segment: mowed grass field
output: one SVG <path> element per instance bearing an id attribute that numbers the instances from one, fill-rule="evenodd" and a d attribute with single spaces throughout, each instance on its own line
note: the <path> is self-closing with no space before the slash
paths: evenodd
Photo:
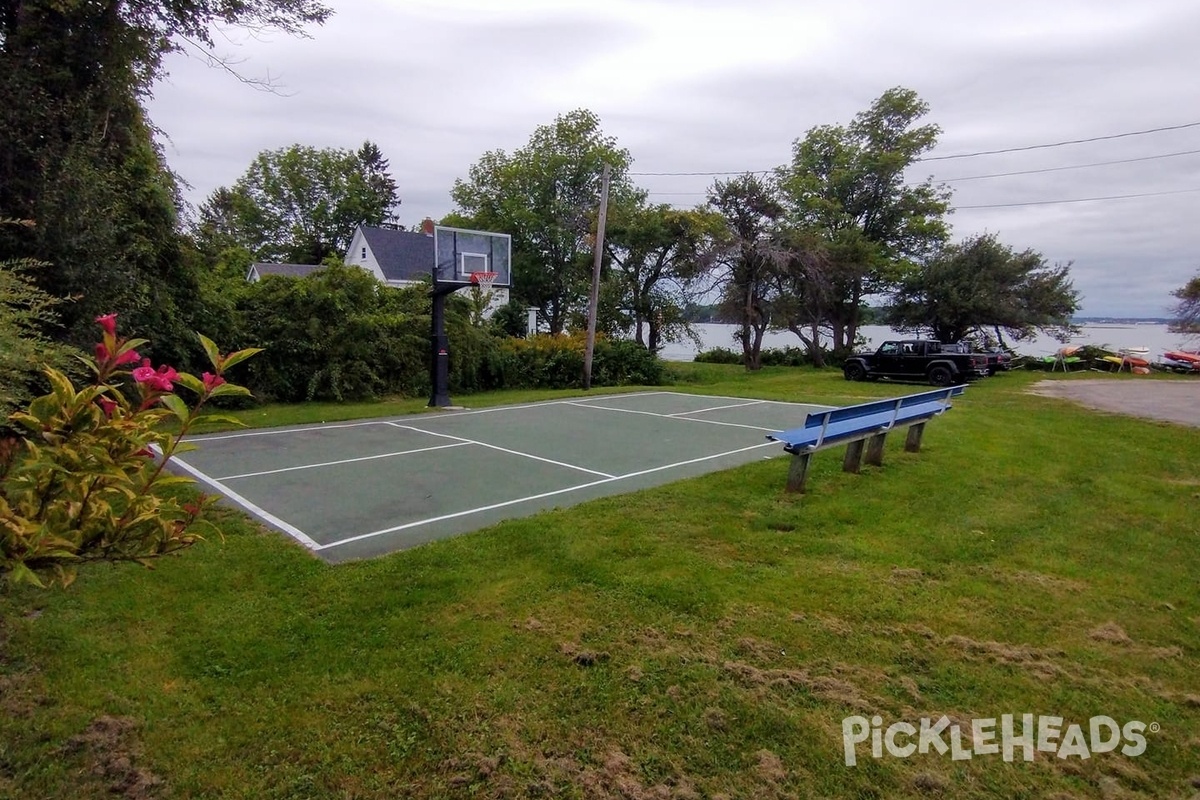
<path id="1" fill-rule="evenodd" d="M 332 567 L 231 511 L 218 512 L 224 534 L 150 570 L 134 565 L 92 567 L 67 591 L 12 590 L 0 597 L 0 797 L 370 798 L 511 797 L 618 798 L 1194 797 L 1200 781 L 1200 430 L 1109 415 L 1025 392 L 1043 374 L 1013 373 L 973 384 L 951 412 L 929 423 L 921 454 L 904 454 L 902 434 L 890 437 L 884 467 L 843 474 L 840 449 L 816 455 L 806 496 L 784 495 L 787 457 L 524 519 L 375 560 Z M 948 752 L 873 759 L 868 741 L 857 746 L 857 766 L 845 765 L 841 722 L 851 714 L 912 723 L 946 715 L 969 732 L 970 720 L 1007 714 L 1063 717 L 1062 729 L 1100 715 L 1147 724 L 1145 753 L 1061 757 L 1041 751 L 1031 763 L 986 754 L 955 761 Z M 917 391 L 920 387 L 845 383 L 837 372 L 681 365 L 675 391 L 841 404 Z M 254 422 L 279 424 L 416 410 L 413 403 L 247 411 Z M 564 394 L 510 394 L 456 399 L 474 407 Z"/>

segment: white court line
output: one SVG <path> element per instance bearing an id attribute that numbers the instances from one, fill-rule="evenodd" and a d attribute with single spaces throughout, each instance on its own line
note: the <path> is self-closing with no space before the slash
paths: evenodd
<path id="1" fill-rule="evenodd" d="M 175 455 L 171 460 L 173 464 L 177 465 L 201 482 L 213 488 L 242 507 L 253 516 L 257 517 L 291 536 L 307 548 L 315 551 L 321 549 L 321 545 L 296 527 L 277 517 L 251 502 L 244 497 L 189 464 Z"/>
<path id="2" fill-rule="evenodd" d="M 766 447 L 777 446 L 777 442 L 772 441 L 712 455 L 697 458 L 582 484 L 566 488 L 538 494 L 408 523 L 355 536 L 318 546 L 316 550 L 323 550 L 407 529 L 502 508 L 520 503 L 529 502 L 618 481 L 672 469 Z"/>
<path id="3" fill-rule="evenodd" d="M 215 480 L 225 481 L 302 470 L 380 459 L 444 449 L 465 446 L 471 443 L 464 441 L 449 444 L 367 456 L 274 469 L 219 477 Z"/>
<path id="4" fill-rule="evenodd" d="M 781 429 L 777 427 L 765 427 L 718 421 L 713 420 L 695 419 L 644 411 L 586 404 L 575 402 L 568 403 L 578 407 L 615 412 L 643 415 L 679 421 L 749 429 L 758 431 L 775 432 Z"/>
<path id="5" fill-rule="evenodd" d="M 682 417 L 692 414 L 706 413 L 712 411 L 736 408 L 762 404 L 769 401 L 758 400 L 701 409 L 691 411 L 681 412 L 665 415 L 674 418 Z"/>
<path id="6" fill-rule="evenodd" d="M 380 419 L 355 423 L 333 424 L 301 427 L 301 428 L 272 429 L 252 431 L 233 434 L 223 434 L 204 436 L 189 437 L 187 441 L 196 442 L 206 442 L 251 437 L 277 435 L 304 432 L 314 430 L 320 430 L 350 428 L 384 424 Z"/>
<path id="7" fill-rule="evenodd" d="M 719 399 L 740 400 L 750 400 L 751 398 L 731 396 L 712 395 L 669 391 L 661 391 L 654 394 L 665 394 L 691 398 L 700 397 Z M 830 409 L 838 407 L 826 404 L 810 403 L 790 401 L 769 400 L 765 399 L 757 401 L 764 404 L 769 404 L 812 407 L 824 409 Z M 617 398 L 623 395 L 616 395 Z"/>
<path id="8" fill-rule="evenodd" d="M 636 392 L 589 397 L 583 394 L 577 398 L 565 398 L 561 400 L 533 402 L 524 404 L 498 406 L 475 410 L 407 415 L 400 417 L 406 419 L 422 419 L 437 420 L 455 417 L 570 403 L 575 400 L 582 399 L 602 400 L 632 396 L 640 396 L 681 393 L 658 391 Z M 229 434 L 203 435 L 188 437 L 188 441 L 199 442 L 215 441 L 250 437 L 288 434 L 320 430 L 349 428 L 393 423 L 383 419 L 374 419 L 366 421 L 351 423 L 311 424 L 297 427 L 260 430 Z"/>
<path id="9" fill-rule="evenodd" d="M 451 439 L 463 444 L 470 444 L 554 465 L 608 478 L 616 477 L 610 474 L 586 468 L 580 466 L 498 446 L 485 442 L 422 429 L 388 421 L 386 424 L 398 428 L 417 432 L 439 437 Z"/>

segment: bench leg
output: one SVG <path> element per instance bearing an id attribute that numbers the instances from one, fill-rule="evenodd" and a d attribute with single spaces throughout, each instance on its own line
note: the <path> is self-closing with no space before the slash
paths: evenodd
<path id="1" fill-rule="evenodd" d="M 843 465 L 844 472 L 858 473 L 860 470 L 864 446 L 864 440 L 861 439 L 848 443 Z"/>
<path id="2" fill-rule="evenodd" d="M 886 433 L 881 433 L 872 437 L 869 441 L 866 452 L 865 460 L 868 465 L 877 466 L 882 466 Z"/>
<path id="3" fill-rule="evenodd" d="M 809 465 L 811 457 L 811 453 L 805 453 L 803 454 L 794 454 L 789 469 L 786 490 L 791 493 L 803 493 L 805 490 L 805 484 Z"/>
<path id="4" fill-rule="evenodd" d="M 925 422 L 913 424 L 909 427 L 905 445 L 906 452 L 919 452 L 923 433 L 925 426 Z"/>

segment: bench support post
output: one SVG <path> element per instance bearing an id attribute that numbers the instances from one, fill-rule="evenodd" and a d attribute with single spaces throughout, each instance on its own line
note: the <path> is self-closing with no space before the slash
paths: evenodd
<path id="1" fill-rule="evenodd" d="M 922 437 L 925 426 L 925 422 L 921 422 L 912 425 L 909 427 L 905 445 L 905 451 L 914 453 L 920 451 Z"/>
<path id="2" fill-rule="evenodd" d="M 798 453 L 793 455 L 789 469 L 786 490 L 790 493 L 803 493 L 805 490 L 805 484 L 809 465 L 811 457 L 811 451 L 806 453 Z"/>
<path id="3" fill-rule="evenodd" d="M 877 466 L 882 466 L 883 461 L 884 447 L 887 433 L 883 432 L 871 437 L 868 444 L 866 452 L 865 460 L 868 465 Z"/>
<path id="4" fill-rule="evenodd" d="M 848 443 L 843 464 L 843 469 L 845 472 L 858 473 L 860 470 L 864 446 L 864 440 L 860 439 Z"/>

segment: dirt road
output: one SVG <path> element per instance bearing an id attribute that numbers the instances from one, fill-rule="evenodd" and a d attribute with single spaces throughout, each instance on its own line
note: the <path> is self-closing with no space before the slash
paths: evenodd
<path id="1" fill-rule="evenodd" d="M 1031 387 L 1031 392 L 1045 396 L 1067 399 L 1095 409 L 1167 421 L 1191 426 L 1200 427 L 1200 381 L 1086 379 L 1041 381 Z"/>

